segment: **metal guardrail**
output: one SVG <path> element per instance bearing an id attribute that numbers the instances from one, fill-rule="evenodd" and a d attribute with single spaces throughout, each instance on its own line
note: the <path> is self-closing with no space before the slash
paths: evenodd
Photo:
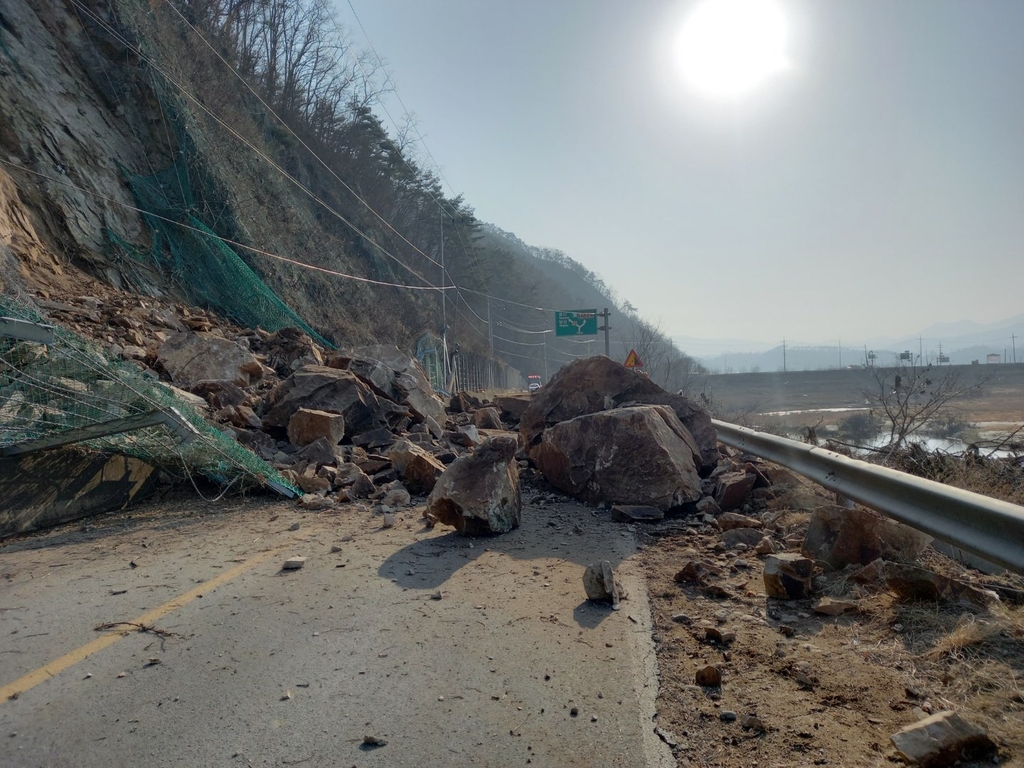
<path id="1" fill-rule="evenodd" d="M 1024 507 L 998 500 L 847 457 L 831 451 L 719 421 L 713 420 L 720 442 L 785 466 L 839 494 L 955 546 L 1003 566 L 1019 574 L 1024 574 Z"/>

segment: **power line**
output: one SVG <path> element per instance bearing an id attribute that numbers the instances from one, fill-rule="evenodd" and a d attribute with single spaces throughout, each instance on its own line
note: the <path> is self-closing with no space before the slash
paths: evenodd
<path id="1" fill-rule="evenodd" d="M 417 271 L 397 257 L 324 201 L 267 155 L 191 94 L 165 70 L 150 58 L 133 48 L 111 27 L 85 7 L 80 4 L 79 0 L 71 0 L 74 4 L 98 23 L 112 36 L 160 73 L 188 99 L 263 160 L 324 208 L 385 255 L 428 284 L 434 285 L 429 279 L 421 275 Z M 439 264 L 428 256 L 427 257 L 432 263 Z"/>
<path id="2" fill-rule="evenodd" d="M 1 159 L 0 164 L 12 168 L 55 182 L 121 207 L 177 226 L 232 245 L 262 256 L 271 258 L 303 268 L 361 282 L 388 287 L 394 287 L 415 290 L 439 291 L 450 290 L 455 286 L 435 286 L 431 284 L 424 286 L 419 286 L 375 280 L 305 263 L 239 242 L 142 209 L 102 195 L 96 192 L 56 177 L 50 176 L 20 165 Z"/>

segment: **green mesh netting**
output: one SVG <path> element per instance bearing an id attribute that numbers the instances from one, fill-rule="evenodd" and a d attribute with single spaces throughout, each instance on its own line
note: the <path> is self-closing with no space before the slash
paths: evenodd
<path id="1" fill-rule="evenodd" d="M 155 265 L 174 279 L 197 305 L 213 308 L 243 326 L 274 331 L 287 327 L 299 327 L 323 346 L 334 349 L 333 345 L 318 334 L 272 291 L 252 269 L 215 233 L 192 213 L 196 210 L 186 162 L 180 161 L 164 171 L 150 177 L 124 172 L 152 235 L 152 246 L 148 255 Z M 113 233 L 108 234 L 116 246 L 137 258 L 144 254 Z"/>
<path id="2" fill-rule="evenodd" d="M 156 466 L 199 473 L 218 483 L 238 487 L 268 486 L 291 495 L 301 495 L 273 467 L 205 421 L 191 405 L 126 361 L 106 357 L 99 348 L 66 329 L 56 327 L 54 344 L 41 344 L 0 336 L 0 449 L 40 440 L 59 441 L 85 428 L 155 412 L 171 413 L 188 423 L 175 429 L 160 425 L 83 441 L 79 444 L 99 450 L 133 456 Z M 9 297 L 0 297 L 0 315 L 38 323 L 45 321 L 33 309 Z"/>

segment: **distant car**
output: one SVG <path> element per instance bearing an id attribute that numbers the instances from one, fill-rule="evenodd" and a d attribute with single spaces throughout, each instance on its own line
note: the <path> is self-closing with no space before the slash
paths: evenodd
<path id="1" fill-rule="evenodd" d="M 529 392 L 532 393 L 541 388 L 541 376 L 536 374 L 531 374 L 527 376 L 527 387 Z"/>

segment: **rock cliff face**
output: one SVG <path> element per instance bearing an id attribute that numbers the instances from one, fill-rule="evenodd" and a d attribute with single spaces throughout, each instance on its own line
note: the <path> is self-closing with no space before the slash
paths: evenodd
<path id="1" fill-rule="evenodd" d="M 153 134 L 165 125 L 150 83 L 143 79 L 137 58 L 123 54 L 125 46 L 117 42 L 84 12 L 69 4 L 8 0 L 0 12 L 0 136 L 0 241 L 20 263 L 18 270 L 0 265 L 0 288 L 8 292 L 22 286 L 34 290 L 81 285 L 80 267 L 118 287 L 127 284 L 110 252 L 106 231 L 111 230 L 132 241 L 145 240 L 141 219 L 117 165 L 133 168 L 163 167 L 171 161 L 159 148 L 168 148 L 167 140 L 155 141 Z M 95 15 L 109 24 L 116 24 L 100 4 L 89 3 Z M 131 32 L 119 30 L 130 42 Z"/>

